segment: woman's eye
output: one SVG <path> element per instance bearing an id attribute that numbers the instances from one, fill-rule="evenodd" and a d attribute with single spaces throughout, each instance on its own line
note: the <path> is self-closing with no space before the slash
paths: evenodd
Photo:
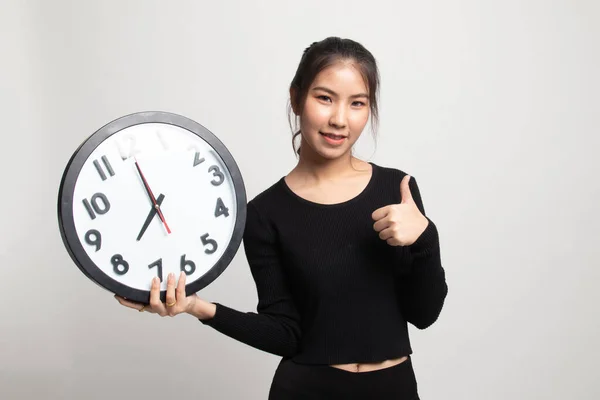
<path id="1" fill-rule="evenodd" d="M 329 101 L 330 99 L 329 97 L 324 95 L 321 95 L 316 98 L 318 98 L 325 101 Z"/>
<path id="2" fill-rule="evenodd" d="M 360 101 L 356 101 L 353 103 L 355 106 L 359 106 L 361 107 L 365 105 L 365 103 Z"/>

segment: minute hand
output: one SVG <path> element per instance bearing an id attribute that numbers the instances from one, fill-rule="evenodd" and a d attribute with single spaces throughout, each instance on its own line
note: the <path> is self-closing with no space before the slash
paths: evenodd
<path id="1" fill-rule="evenodd" d="M 135 165 L 142 180 L 147 193 L 150 198 L 150 199 L 166 229 L 169 234 L 171 233 L 170 229 L 167 224 L 165 219 L 160 208 L 160 206 L 157 202 L 141 170 L 137 161 L 136 159 L 135 161 Z"/>

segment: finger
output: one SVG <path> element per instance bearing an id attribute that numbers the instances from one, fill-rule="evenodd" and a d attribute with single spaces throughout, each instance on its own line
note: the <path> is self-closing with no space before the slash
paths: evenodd
<path id="1" fill-rule="evenodd" d="M 164 315 L 166 311 L 164 306 L 160 299 L 160 281 L 158 277 L 154 277 L 152 281 L 151 287 L 150 298 L 150 305 L 154 311 L 160 315 Z"/>
<path id="2" fill-rule="evenodd" d="M 380 239 L 388 241 L 386 240 L 393 238 L 395 233 L 395 229 L 391 228 L 387 228 L 381 231 L 379 234 Z"/>
<path id="3" fill-rule="evenodd" d="M 389 212 L 390 208 L 390 206 L 385 206 L 375 210 L 372 214 L 372 219 L 376 221 L 380 220 L 387 216 Z"/>
<path id="4" fill-rule="evenodd" d="M 129 308 L 140 310 L 144 305 L 140 303 L 130 301 L 120 296 L 116 295 L 115 294 L 115 298 L 120 304 Z"/>
<path id="5" fill-rule="evenodd" d="M 386 216 L 385 218 L 379 220 L 374 223 L 373 227 L 376 232 L 380 232 L 385 229 L 391 226 L 392 222 L 389 217 Z"/>
<path id="6" fill-rule="evenodd" d="M 393 237 L 390 238 L 386 240 L 386 241 L 388 245 L 395 246 L 402 246 L 402 244 L 397 238 Z"/>
<path id="7" fill-rule="evenodd" d="M 186 274 L 182 271 L 181 271 L 178 282 L 176 290 L 176 298 L 178 302 L 179 302 L 183 301 L 186 297 L 185 287 L 186 281 Z"/>
<path id="8" fill-rule="evenodd" d="M 173 273 L 169 273 L 167 281 L 166 303 L 168 308 L 172 307 L 173 303 L 177 302 L 176 301 L 175 292 L 175 277 Z"/>
<path id="9" fill-rule="evenodd" d="M 413 200 L 412 194 L 409 187 L 410 175 L 406 175 L 402 180 L 400 185 L 401 201 L 402 204 L 414 203 L 414 198 Z"/>

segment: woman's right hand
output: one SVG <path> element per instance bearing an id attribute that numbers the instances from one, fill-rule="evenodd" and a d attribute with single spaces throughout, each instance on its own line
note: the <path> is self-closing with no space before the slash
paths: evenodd
<path id="1" fill-rule="evenodd" d="M 195 293 L 186 297 L 185 290 L 186 274 L 182 271 L 176 286 L 175 277 L 173 273 L 168 274 L 167 283 L 166 301 L 164 304 L 160 299 L 160 281 L 156 276 L 151 283 L 150 301 L 147 305 L 140 303 L 131 301 L 123 297 L 115 295 L 115 297 L 119 303 L 126 307 L 138 310 L 140 312 L 146 311 L 151 313 L 155 313 L 163 317 L 168 316 L 172 317 L 182 313 L 188 313 L 193 315 L 200 319 L 207 319 L 213 317 L 216 306 L 201 299 Z"/>

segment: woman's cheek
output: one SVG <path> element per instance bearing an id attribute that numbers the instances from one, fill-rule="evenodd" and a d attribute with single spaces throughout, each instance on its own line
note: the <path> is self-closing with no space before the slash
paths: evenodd
<path id="1" fill-rule="evenodd" d="M 368 120 L 368 119 L 369 114 L 367 113 L 361 112 L 361 113 L 354 115 L 352 119 L 351 120 L 351 128 L 353 132 L 362 132 Z"/>
<path id="2" fill-rule="evenodd" d="M 316 104 L 312 111 L 312 114 L 317 124 L 321 124 L 323 121 L 327 121 L 329 118 L 329 109 L 327 106 Z"/>

